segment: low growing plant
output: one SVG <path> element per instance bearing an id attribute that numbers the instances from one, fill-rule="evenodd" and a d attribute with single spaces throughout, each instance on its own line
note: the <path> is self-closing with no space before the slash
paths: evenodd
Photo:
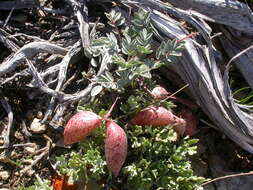
<path id="1" fill-rule="evenodd" d="M 154 30 L 150 21 L 149 13 L 141 8 L 134 16 L 130 23 L 122 14 L 113 10 L 106 15 L 112 32 L 108 33 L 104 36 L 98 36 L 92 41 L 90 46 L 84 49 L 85 55 L 91 59 L 90 66 L 83 76 L 94 85 L 89 103 L 80 101 L 78 105 L 78 111 L 68 122 L 64 132 L 65 144 L 79 143 L 71 151 L 55 158 L 58 171 L 63 176 L 70 176 L 75 181 L 81 181 L 87 184 L 91 181 L 95 181 L 99 189 L 146 190 L 157 190 L 161 189 L 178 190 L 200 190 L 205 178 L 194 176 L 189 157 L 196 153 L 196 144 L 198 140 L 187 137 L 180 139 L 172 126 L 185 126 L 185 121 L 181 118 L 176 117 L 173 113 L 172 109 L 175 105 L 163 98 L 169 94 L 160 91 L 160 87 L 152 91 L 158 84 L 154 78 L 153 71 L 168 64 L 172 64 L 174 58 L 180 56 L 184 45 L 183 40 L 169 40 L 163 42 L 156 48 L 153 36 Z M 107 113 L 106 110 L 112 105 L 113 97 L 121 97 L 112 115 L 113 121 L 109 116 L 112 110 Z"/>
<path id="2" fill-rule="evenodd" d="M 79 102 L 78 110 L 87 111 L 98 114 L 95 119 L 99 119 L 99 126 L 97 125 L 89 132 L 90 136 L 83 136 L 84 139 L 78 143 L 78 147 L 69 153 L 56 158 L 58 169 L 62 175 L 72 176 L 77 181 L 83 180 L 87 183 L 95 180 L 100 188 L 148 190 L 156 189 L 185 190 L 201 189 L 201 184 L 205 179 L 194 175 L 188 157 L 196 153 L 196 146 L 197 140 L 188 138 L 178 139 L 178 135 L 173 129 L 171 125 L 185 125 L 183 119 L 174 116 L 172 109 L 175 105 L 168 101 L 153 96 L 150 90 L 157 86 L 157 83 L 153 76 L 152 71 L 157 69 L 165 65 L 173 63 L 174 58 L 180 56 L 184 45 L 183 40 L 170 40 L 162 42 L 157 48 L 153 44 L 154 40 L 153 36 L 154 32 L 148 12 L 141 9 L 134 14 L 134 18 L 130 25 L 120 13 L 113 10 L 106 15 L 109 21 L 111 32 L 102 37 L 98 37 L 92 41 L 90 47 L 85 48 L 85 55 L 91 59 L 90 70 L 83 72 L 84 78 L 89 73 L 97 73 L 88 79 L 95 84 L 91 92 L 91 99 L 89 103 Z M 163 122 L 162 126 L 158 125 L 151 126 L 153 121 L 149 124 L 144 122 L 143 126 L 134 122 L 129 122 L 136 114 L 140 114 L 143 108 L 157 108 L 167 111 L 158 114 L 154 113 L 159 117 L 158 119 L 169 118 L 170 122 Z M 113 100 L 116 96 L 121 97 L 112 115 L 114 120 L 104 117 Z M 86 122 L 84 115 L 79 121 Z M 125 150 L 128 143 L 127 157 Z M 163 115 L 169 112 L 169 117 Z M 109 125 L 108 123 L 113 123 L 113 126 Z M 117 140 L 122 142 L 116 144 Z M 159 118 L 162 114 L 163 118 Z"/>

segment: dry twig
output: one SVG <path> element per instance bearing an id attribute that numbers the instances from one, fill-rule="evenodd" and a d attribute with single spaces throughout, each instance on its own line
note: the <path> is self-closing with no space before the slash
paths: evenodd
<path id="1" fill-rule="evenodd" d="M 253 175 L 253 171 L 252 171 L 245 173 L 234 174 L 218 177 L 213 179 L 206 182 L 201 185 L 201 186 L 205 186 L 209 184 L 217 181 L 226 179 L 234 177 L 245 176 L 249 176 Z"/>
<path id="2" fill-rule="evenodd" d="M 19 50 L 8 60 L 0 65 L 0 76 L 2 76 L 12 71 L 20 64 L 26 59 L 30 59 L 34 56 L 39 53 L 44 53 L 57 54 L 66 55 L 64 54 L 68 51 L 66 49 L 50 43 L 46 42 L 33 42 L 26 45 Z"/>
<path id="3" fill-rule="evenodd" d="M 11 107 L 8 102 L 7 98 L 5 97 L 1 97 L 0 100 L 2 104 L 2 105 L 7 113 L 8 115 L 8 123 L 5 135 L 4 136 L 4 143 L 3 147 L 6 148 L 10 147 L 10 135 L 13 124 L 13 113 Z M 0 93 L 2 94 L 1 90 Z"/>
<path id="4" fill-rule="evenodd" d="M 77 0 L 66 0 L 72 7 L 79 23 L 79 30 L 82 42 L 82 44 L 84 48 L 90 45 L 89 32 L 88 12 L 88 8 L 87 8 L 85 0 L 75 1 Z"/>
<path id="5" fill-rule="evenodd" d="M 37 151 L 37 153 L 41 153 L 31 164 L 24 168 L 20 171 L 20 175 L 17 181 L 16 182 L 17 185 L 24 174 L 25 175 L 28 171 L 32 169 L 32 167 L 36 165 L 39 162 L 46 156 L 49 154 L 50 149 L 52 145 L 52 141 L 47 135 L 43 135 L 44 138 L 46 139 L 47 143 L 45 147 Z"/>

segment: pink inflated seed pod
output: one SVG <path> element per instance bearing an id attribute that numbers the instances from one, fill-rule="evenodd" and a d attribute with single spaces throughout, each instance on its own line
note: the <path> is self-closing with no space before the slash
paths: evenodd
<path id="1" fill-rule="evenodd" d="M 82 111 L 75 114 L 75 115 L 70 118 L 64 130 L 64 144 L 70 144 L 78 142 L 84 138 L 91 134 L 91 133 L 95 128 L 101 124 L 102 120 L 102 118 L 96 114 L 92 112 L 88 111 Z"/>
<path id="2" fill-rule="evenodd" d="M 196 134 L 198 132 L 197 125 L 198 122 L 195 115 L 193 114 L 191 110 L 187 109 L 182 110 L 179 114 L 179 116 L 183 118 L 186 122 L 186 125 L 184 135 L 188 136 L 192 136 Z"/>
<path id="3" fill-rule="evenodd" d="M 143 109 L 139 112 L 137 114 L 130 122 L 131 124 L 143 126 L 149 125 L 150 126 L 164 126 L 168 125 L 185 126 L 185 124 L 186 124 L 184 120 L 176 116 L 170 111 L 160 106 L 150 106 L 148 107 Z"/>
<path id="4" fill-rule="evenodd" d="M 166 89 L 160 86 L 155 87 L 152 91 L 152 95 L 153 94 L 155 98 L 160 99 L 164 99 L 168 97 L 169 93 Z"/>
<path id="5" fill-rule="evenodd" d="M 116 177 L 117 177 L 125 161 L 127 154 L 127 137 L 125 131 L 118 125 L 113 121 L 111 120 L 107 120 L 106 123 L 106 133 L 105 146 L 105 150 L 106 162 L 108 167 Z"/>

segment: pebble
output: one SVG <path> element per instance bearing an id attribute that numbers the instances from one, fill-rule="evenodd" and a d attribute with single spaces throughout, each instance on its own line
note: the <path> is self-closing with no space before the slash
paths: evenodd
<path id="1" fill-rule="evenodd" d="M 18 131 L 17 130 L 14 134 L 15 137 L 21 141 L 25 140 L 24 139 L 24 136 Z"/>
<path id="2" fill-rule="evenodd" d="M 30 177 L 34 175 L 35 172 L 36 171 L 31 169 L 27 171 L 27 175 Z"/>
<path id="3" fill-rule="evenodd" d="M 0 171 L 0 179 L 5 180 L 7 180 L 10 176 L 10 172 L 6 171 Z"/>
<path id="4" fill-rule="evenodd" d="M 24 149 L 27 153 L 31 154 L 35 152 L 36 151 L 36 147 L 28 147 L 30 146 L 24 148 Z"/>
<path id="5" fill-rule="evenodd" d="M 4 143 L 3 137 L 2 139 L 0 136 L 0 145 L 3 145 Z"/>
<path id="6" fill-rule="evenodd" d="M 43 117 L 43 113 L 40 111 L 37 112 L 37 117 L 38 119 L 42 119 Z"/>
<path id="7" fill-rule="evenodd" d="M 40 119 L 36 118 L 34 118 L 31 124 L 30 129 L 32 132 L 37 134 L 44 133 L 46 130 L 47 129 L 45 124 L 41 124 L 40 121 Z"/>

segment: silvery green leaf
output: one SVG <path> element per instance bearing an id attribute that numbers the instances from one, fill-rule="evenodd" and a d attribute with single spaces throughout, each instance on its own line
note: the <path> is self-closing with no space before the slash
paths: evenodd
<path id="1" fill-rule="evenodd" d="M 98 65 L 95 59 L 93 57 L 90 62 L 93 67 L 97 67 Z"/>
<path id="2" fill-rule="evenodd" d="M 157 69 L 164 65 L 164 63 L 159 61 L 158 61 L 154 63 L 152 67 L 152 69 Z"/>
<path id="3" fill-rule="evenodd" d="M 124 24 L 125 22 L 125 18 L 123 17 L 117 22 L 117 26 L 120 26 Z"/>
<path id="4" fill-rule="evenodd" d="M 113 43 L 117 45 L 118 42 L 116 37 L 114 33 L 110 32 L 112 33 L 107 34 L 109 41 L 109 42 Z"/>
<path id="5" fill-rule="evenodd" d="M 118 65 L 123 66 L 125 65 L 125 59 L 123 57 L 119 56 L 115 55 L 117 56 L 113 56 L 112 59 L 113 63 Z"/>
<path id="6" fill-rule="evenodd" d="M 174 56 L 179 57 L 177 56 L 182 56 L 182 53 L 180 52 L 173 51 L 169 53 L 170 56 Z"/>
<path id="7" fill-rule="evenodd" d="M 93 53 L 90 47 L 84 47 L 84 54 L 87 58 L 91 58 L 93 54 Z"/>
<path id="8" fill-rule="evenodd" d="M 136 69 L 136 73 L 137 73 L 142 76 L 146 78 L 151 78 L 150 69 L 147 65 L 144 64 L 140 66 Z"/>
<path id="9" fill-rule="evenodd" d="M 141 63 L 142 65 L 142 62 L 137 60 L 129 60 L 127 63 L 126 61 L 127 65 L 126 63 L 126 68 L 129 68 L 140 65 Z"/>
<path id="10" fill-rule="evenodd" d="M 161 48 L 162 47 L 158 47 L 158 48 L 155 55 L 156 59 L 160 59 L 162 55 Z"/>
<path id="11" fill-rule="evenodd" d="M 145 72 L 147 73 L 142 73 L 141 76 L 145 78 L 151 79 L 152 77 L 152 76 L 150 72 Z"/>
<path id="12" fill-rule="evenodd" d="M 118 12 L 115 14 L 114 21 L 116 21 L 120 20 L 121 16 L 122 16 L 120 12 Z"/>
<path id="13" fill-rule="evenodd" d="M 123 38 L 122 43 L 122 53 L 124 53 L 126 55 L 132 55 L 130 56 L 136 55 L 136 50 L 135 52 L 136 44 L 136 40 L 132 40 L 131 42 L 131 38 L 129 36 L 125 36 L 125 38 Z"/>
<path id="14" fill-rule="evenodd" d="M 100 85 L 98 85 L 94 87 L 91 91 L 91 96 L 93 97 L 99 94 L 103 89 L 104 88 Z"/>
<path id="15" fill-rule="evenodd" d="M 107 71 L 105 73 L 106 78 L 107 76 L 108 81 L 114 81 L 114 79 L 111 73 Z"/>
<path id="16" fill-rule="evenodd" d="M 142 54 L 150 54 L 154 51 L 149 48 L 151 47 L 137 46 L 137 47 L 137 51 L 141 53 Z"/>

